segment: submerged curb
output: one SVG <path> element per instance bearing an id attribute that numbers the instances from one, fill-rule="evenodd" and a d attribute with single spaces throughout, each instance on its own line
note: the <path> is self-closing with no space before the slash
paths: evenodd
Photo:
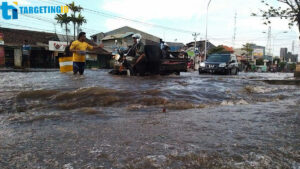
<path id="1" fill-rule="evenodd" d="M 0 72 L 54 72 L 59 71 L 59 69 L 0 69 Z"/>

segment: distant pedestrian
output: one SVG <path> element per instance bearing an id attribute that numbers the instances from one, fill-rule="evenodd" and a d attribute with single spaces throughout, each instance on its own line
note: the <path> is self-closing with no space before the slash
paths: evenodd
<path id="1" fill-rule="evenodd" d="M 24 43 L 22 47 L 22 66 L 25 68 L 29 68 L 30 66 L 30 60 L 31 50 L 31 46 L 29 45 L 28 40 L 24 40 Z"/>
<path id="2" fill-rule="evenodd" d="M 101 44 L 98 46 L 93 46 L 87 43 L 86 40 L 86 33 L 84 32 L 80 32 L 78 36 L 78 40 L 74 41 L 71 45 L 70 47 L 70 51 L 73 52 L 73 70 L 74 74 L 77 74 L 79 72 L 80 75 L 83 75 L 84 71 L 85 64 L 86 60 L 86 49 L 91 50 L 99 48 L 103 48 L 103 44 Z"/>

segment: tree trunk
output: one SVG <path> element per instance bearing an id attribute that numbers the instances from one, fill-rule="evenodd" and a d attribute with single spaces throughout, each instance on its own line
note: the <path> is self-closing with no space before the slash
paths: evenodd
<path id="1" fill-rule="evenodd" d="M 67 45 L 69 45 L 68 34 L 68 28 L 66 23 L 66 33 Z"/>
<path id="2" fill-rule="evenodd" d="M 77 23 L 73 22 L 74 26 L 74 42 L 76 39 L 76 30 L 75 32 L 76 28 L 76 24 Z"/>
<path id="3" fill-rule="evenodd" d="M 298 57 L 296 58 L 298 58 L 297 62 L 299 65 L 300 61 L 300 47 L 298 50 Z M 298 24 L 298 32 L 300 33 L 300 22 L 299 18 L 300 20 L 299 16 L 297 19 L 298 21 L 297 26 Z M 300 40 L 300 35 L 299 36 L 299 42 Z M 300 45 L 299 43 L 298 45 Z"/>
<path id="4" fill-rule="evenodd" d="M 76 12 L 74 10 L 74 19 L 73 17 L 74 21 L 73 23 L 74 25 L 74 42 L 76 39 L 76 31 L 75 33 L 76 25 L 76 21 L 75 23 L 76 19 Z"/>
<path id="5" fill-rule="evenodd" d="M 300 78 L 300 49 L 299 47 L 298 52 L 297 63 L 295 72 L 294 73 L 294 77 L 296 78 Z M 298 26 L 298 30 L 300 34 L 300 22 L 299 18 L 300 20 L 299 16 L 297 19 L 298 23 L 297 22 Z M 300 37 L 299 35 L 299 39 L 300 41 Z M 300 48 L 300 44 L 298 44 L 299 46 Z"/>

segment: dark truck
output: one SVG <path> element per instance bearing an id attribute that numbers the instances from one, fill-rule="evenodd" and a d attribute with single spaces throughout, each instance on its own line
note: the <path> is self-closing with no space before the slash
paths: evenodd
<path id="1" fill-rule="evenodd" d="M 134 58 L 129 56 L 131 55 L 129 53 L 125 60 L 123 59 L 124 53 L 125 52 L 119 51 L 119 56 L 118 56 L 114 58 L 118 61 L 115 61 L 114 68 L 109 74 L 120 75 L 165 75 L 174 74 L 172 73 L 179 75 L 181 71 L 182 72 L 186 72 L 187 71 L 187 67 L 188 59 L 184 58 L 180 58 L 177 56 L 177 52 L 172 54 L 176 56 L 173 58 L 163 58 L 162 50 L 158 46 L 152 45 L 145 45 L 145 52 L 146 58 L 144 63 L 143 64 L 143 69 L 138 71 L 132 67 Z"/>
<path id="2" fill-rule="evenodd" d="M 201 63 L 200 62 L 200 66 L 198 70 L 199 72 L 199 74 L 206 73 L 215 73 L 233 75 L 237 75 L 239 70 L 237 59 L 235 55 L 233 54 L 212 54 L 210 55 L 209 55 L 206 61 Z"/>

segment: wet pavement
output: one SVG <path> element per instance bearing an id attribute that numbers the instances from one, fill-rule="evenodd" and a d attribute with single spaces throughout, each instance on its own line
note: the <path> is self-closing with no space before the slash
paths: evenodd
<path id="1" fill-rule="evenodd" d="M 0 168 L 165 168 L 289 168 L 300 169 L 300 123 L 299 106 L 300 86 L 294 85 L 271 85 L 264 80 L 293 80 L 293 74 L 269 73 L 241 73 L 237 76 L 199 75 L 195 72 L 182 73 L 179 77 L 175 75 L 165 76 L 142 77 L 110 76 L 106 70 L 87 70 L 83 77 L 55 72 L 6 72 L 0 74 Z"/>

